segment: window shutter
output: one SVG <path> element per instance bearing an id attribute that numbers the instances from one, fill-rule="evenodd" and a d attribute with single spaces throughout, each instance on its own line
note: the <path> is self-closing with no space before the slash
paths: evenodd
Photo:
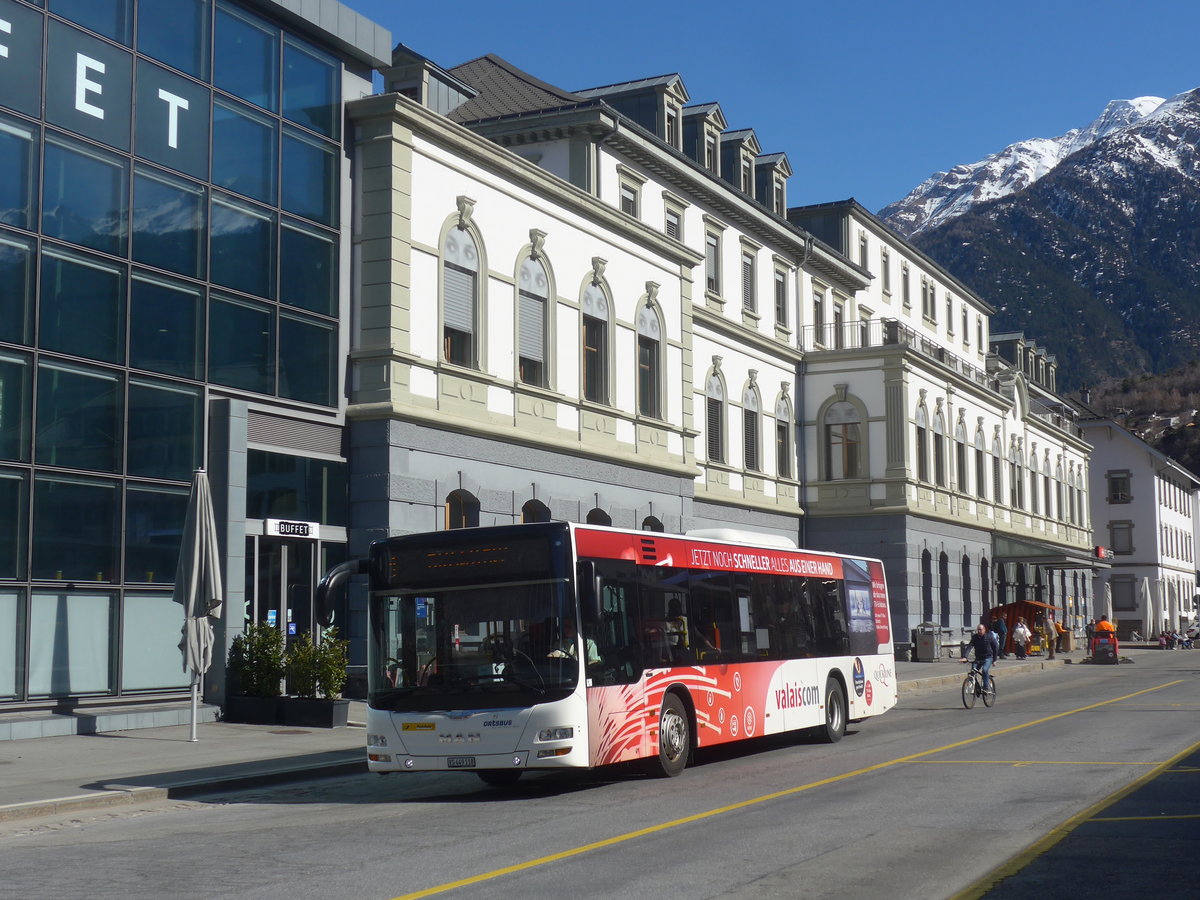
<path id="1" fill-rule="evenodd" d="M 544 321 L 545 305 L 542 299 L 522 291 L 519 295 L 519 353 L 521 357 L 541 363 L 544 359 Z"/>
<path id="2" fill-rule="evenodd" d="M 469 334 L 473 334 L 474 324 L 475 274 L 447 262 L 444 266 L 444 325 Z"/>
<path id="3" fill-rule="evenodd" d="M 724 462 L 724 456 L 721 435 L 721 421 L 723 404 L 720 399 L 709 397 L 706 403 L 706 422 L 708 457 L 711 462 Z"/>
<path id="4" fill-rule="evenodd" d="M 745 457 L 745 465 L 747 469 L 758 471 L 760 467 L 759 457 L 758 416 L 756 412 L 749 410 L 743 410 L 743 422 Z"/>

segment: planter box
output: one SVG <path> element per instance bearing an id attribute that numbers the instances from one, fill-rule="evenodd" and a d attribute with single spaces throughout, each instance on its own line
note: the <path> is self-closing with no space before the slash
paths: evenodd
<path id="1" fill-rule="evenodd" d="M 289 697 L 283 699 L 282 707 L 283 717 L 283 724 L 291 726 L 331 728 L 348 726 L 349 699 L 330 700 Z"/>
<path id="2" fill-rule="evenodd" d="M 254 697 L 239 695 L 229 695 L 223 708 L 223 721 L 247 724 L 260 724 L 271 725 L 282 724 L 281 697 Z"/>

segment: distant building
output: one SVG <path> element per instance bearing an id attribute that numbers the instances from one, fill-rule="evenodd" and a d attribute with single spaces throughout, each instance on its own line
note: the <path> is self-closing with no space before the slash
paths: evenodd
<path id="1" fill-rule="evenodd" d="M 1055 360 L 1016 335 L 992 335 L 989 330 L 990 305 L 853 200 L 789 209 L 789 219 L 848 256 L 873 276 L 869 287 L 853 295 L 815 284 L 808 302 L 810 325 L 802 332 L 806 539 L 809 546 L 883 557 L 888 572 L 894 619 L 899 629 L 929 622 L 958 634 L 975 626 L 992 606 L 1018 599 L 1036 600 L 1053 606 L 1064 623 L 1083 623 L 1091 608 L 1091 533 L 1086 500 L 1087 443 L 1080 437 L 1071 412 L 1055 394 Z"/>
<path id="2" fill-rule="evenodd" d="M 1197 501 L 1200 479 L 1112 420 L 1081 405 L 1079 427 L 1093 448 L 1090 478 L 1092 514 L 1097 542 L 1112 550 L 1111 570 L 1099 574 L 1095 590 L 1099 610 L 1110 596 L 1119 634 L 1127 637 L 1133 631 L 1154 633 L 1164 628 L 1181 628 L 1196 617 L 1194 599 L 1197 594 Z"/>

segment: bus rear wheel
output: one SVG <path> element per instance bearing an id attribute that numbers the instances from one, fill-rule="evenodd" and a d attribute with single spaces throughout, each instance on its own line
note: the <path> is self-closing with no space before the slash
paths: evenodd
<path id="1" fill-rule="evenodd" d="M 832 679 L 827 683 L 825 697 L 825 724 L 817 729 L 819 740 L 828 743 L 835 743 L 841 740 L 846 730 L 847 716 L 846 698 L 840 683 Z"/>
<path id="2" fill-rule="evenodd" d="M 653 762 L 653 774 L 665 777 L 675 777 L 682 773 L 686 766 L 690 749 L 690 727 L 687 712 L 681 700 L 674 694 L 666 694 L 660 714 L 659 731 L 659 749 L 657 760 Z"/>

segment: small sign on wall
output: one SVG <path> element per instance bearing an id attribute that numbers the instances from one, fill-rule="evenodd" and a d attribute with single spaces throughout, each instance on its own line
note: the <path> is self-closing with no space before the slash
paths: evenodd
<path id="1" fill-rule="evenodd" d="M 319 538 L 319 523 L 288 520 L 267 519 L 265 523 L 265 534 L 269 536 L 290 537 L 298 538 L 315 539 Z"/>

